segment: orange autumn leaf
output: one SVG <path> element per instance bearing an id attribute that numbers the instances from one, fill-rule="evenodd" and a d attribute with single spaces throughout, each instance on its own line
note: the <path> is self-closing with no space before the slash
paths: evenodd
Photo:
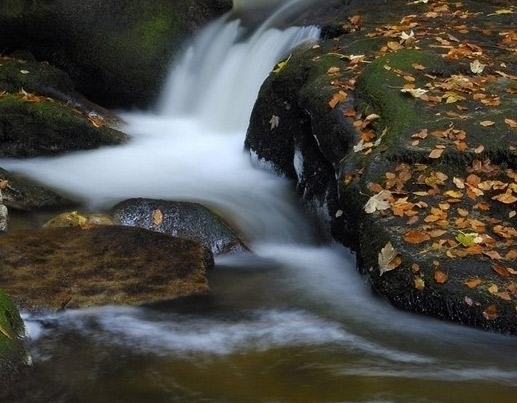
<path id="1" fill-rule="evenodd" d="M 159 225 L 163 222 L 163 214 L 161 210 L 159 209 L 157 209 L 152 212 L 152 218 L 154 225 L 158 226 Z"/>
<path id="2" fill-rule="evenodd" d="M 478 287 L 482 282 L 483 281 L 479 278 L 473 278 L 468 280 L 464 283 L 467 287 L 468 287 L 472 289 Z"/>
<path id="3" fill-rule="evenodd" d="M 347 95 L 344 91 L 339 91 L 339 92 L 333 95 L 332 99 L 328 102 L 329 106 L 333 109 L 337 106 L 338 103 L 345 99 L 346 99 Z"/>
<path id="4" fill-rule="evenodd" d="M 495 196 L 492 197 L 493 200 L 496 200 L 502 203 L 507 204 L 511 204 L 516 202 L 517 201 L 517 197 L 516 197 L 512 194 L 511 190 L 509 190 L 505 193 L 499 194 Z"/>
<path id="5" fill-rule="evenodd" d="M 499 265 L 493 265 L 492 268 L 496 273 L 503 277 L 508 277 L 510 276 L 510 272 L 509 271 L 506 267 Z"/>
<path id="6" fill-rule="evenodd" d="M 442 284 L 448 281 L 448 275 L 442 271 L 441 270 L 437 270 L 434 274 L 434 279 L 438 284 Z"/>
<path id="7" fill-rule="evenodd" d="M 436 148 L 432 150 L 428 156 L 430 158 L 436 159 L 440 158 L 444 151 L 444 149 L 440 149 Z"/>
<path id="8" fill-rule="evenodd" d="M 414 230 L 407 232 L 404 236 L 404 240 L 409 243 L 413 244 L 417 244 L 430 240 L 430 236 L 426 233 L 419 231 Z"/>
<path id="9" fill-rule="evenodd" d="M 490 305 L 483 311 L 483 315 L 485 319 L 490 320 L 496 320 L 499 315 L 497 308 L 495 305 Z"/>

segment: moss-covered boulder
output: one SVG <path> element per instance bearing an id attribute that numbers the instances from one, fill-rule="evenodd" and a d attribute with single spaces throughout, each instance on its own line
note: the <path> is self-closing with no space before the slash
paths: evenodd
<path id="1" fill-rule="evenodd" d="M 116 107 L 147 104 L 156 97 L 156 93 L 170 63 L 172 57 L 192 34 L 212 19 L 231 9 L 231 0 L 181 0 L 177 1 L 159 0 L 155 1 L 135 0 L 87 0 L 39 0 L 35 1 L 11 0 L 0 3 L 0 47 L 4 53 L 18 49 L 29 49 L 38 60 L 47 61 L 69 73 L 76 84 L 78 90 L 92 100 L 105 106 Z"/>
<path id="2" fill-rule="evenodd" d="M 285 66 L 271 74 L 263 86 L 251 118 L 246 144 L 260 158 L 270 160 L 279 171 L 295 179 L 300 194 L 310 205 L 321 204 L 320 212 L 330 222 L 334 237 L 356 250 L 359 270 L 366 275 L 375 291 L 400 308 L 503 333 L 517 334 L 517 221 L 517 119 L 516 111 L 517 76 L 516 37 L 513 31 L 504 31 L 514 20 L 513 9 L 500 11 L 497 5 L 474 1 L 453 4 L 443 1 L 408 6 L 405 1 L 393 1 L 388 4 L 380 3 L 374 10 L 352 2 L 349 20 L 342 23 L 355 25 L 348 34 L 294 53 Z"/>
<path id="3" fill-rule="evenodd" d="M 105 145 L 116 145 L 127 141 L 127 136 L 123 133 L 105 126 L 94 117 L 86 115 L 50 98 L 45 98 L 37 95 L 24 92 L 13 94 L 6 94 L 0 95 L 0 158 L 21 158 L 56 155 L 72 151 L 92 149 Z"/>
<path id="4" fill-rule="evenodd" d="M 113 215 L 115 223 L 122 225 L 133 226 L 164 233 L 174 236 L 195 240 L 203 243 L 211 250 L 214 255 L 236 253 L 248 251 L 248 249 L 242 241 L 236 231 L 219 216 L 203 205 L 196 203 L 137 198 L 126 200 L 113 207 Z"/>
<path id="5" fill-rule="evenodd" d="M 208 283 L 204 273 L 213 266 L 213 257 L 209 249 L 200 243 L 138 228 L 115 226 L 100 226 L 91 228 L 71 227 L 17 232 L 0 238 L 0 285 L 21 308 L 28 310 L 57 310 L 105 305 L 136 305 L 147 304 L 183 296 L 202 294 L 208 292 Z"/>
<path id="6" fill-rule="evenodd" d="M 27 353 L 24 345 L 25 327 L 17 308 L 10 298 L 0 289 L 0 398 L 6 394 L 9 390 L 10 385 L 22 374 L 27 367 L 28 363 Z"/>

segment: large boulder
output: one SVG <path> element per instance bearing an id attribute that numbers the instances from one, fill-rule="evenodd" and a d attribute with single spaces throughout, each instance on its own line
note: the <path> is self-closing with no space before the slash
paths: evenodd
<path id="1" fill-rule="evenodd" d="M 76 84 L 78 91 L 101 105 L 112 107 L 143 106 L 153 100 L 170 64 L 171 58 L 183 45 L 186 39 L 209 21 L 231 9 L 232 0 L 157 0 L 153 1 L 139 0 L 39 0 L 33 1 L 12 0 L 0 2 L 0 47 L 3 53 L 18 49 L 28 49 L 40 60 L 46 61 L 68 72 Z"/>
<path id="2" fill-rule="evenodd" d="M 22 231 L 0 238 L 0 286 L 7 291 L 22 310 L 57 310 L 106 305 L 138 305 L 152 303 L 184 296 L 202 294 L 208 292 L 208 283 L 205 276 L 206 270 L 214 266 L 211 251 L 198 242 L 174 237 L 138 228 L 115 226 L 100 226 L 87 229 L 77 227 Z"/>
<path id="3" fill-rule="evenodd" d="M 234 230 L 219 216 L 204 206 L 197 203 L 136 198 L 124 201 L 113 207 L 114 222 L 121 225 L 134 226 L 202 242 L 212 251 L 214 255 L 243 252 L 248 250 Z"/>
<path id="4" fill-rule="evenodd" d="M 367 277 L 375 291 L 399 308 L 502 333 L 517 334 L 517 230 L 517 123 L 515 94 L 517 90 L 517 36 L 503 28 L 514 22 L 514 14 L 499 11 L 498 5 L 469 0 L 452 5 L 445 1 L 409 5 L 404 1 L 380 2 L 374 10 L 352 2 L 349 12 L 350 19 L 357 27 L 348 34 L 296 52 L 282 69 L 277 69 L 263 85 L 251 118 L 246 144 L 258 157 L 272 161 L 276 169 L 296 181 L 299 193 L 309 206 L 320 206 L 317 212 L 327 220 L 335 237 L 356 251 L 359 270 Z M 271 125 L 271 116 L 277 116 L 278 125 Z"/>
<path id="5" fill-rule="evenodd" d="M 8 392 L 11 384 L 27 369 L 28 363 L 28 356 L 24 345 L 25 331 L 24 323 L 20 316 L 18 309 L 9 297 L 0 289 L 0 399 Z"/>

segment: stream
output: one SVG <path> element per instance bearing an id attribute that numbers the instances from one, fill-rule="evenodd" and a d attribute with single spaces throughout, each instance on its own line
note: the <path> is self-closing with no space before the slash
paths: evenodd
<path id="1" fill-rule="evenodd" d="M 196 201 L 211 207 L 236 226 L 255 254 L 219 257 L 209 279 L 211 290 L 208 296 L 172 301 L 150 308 L 107 307 L 48 315 L 24 315 L 30 338 L 29 344 L 34 368 L 31 380 L 11 403 L 48 403 L 289 402 L 517 402 L 517 339 L 480 331 L 398 311 L 373 295 L 355 267 L 354 256 L 340 245 L 319 243 L 295 201 L 291 183 L 267 171 L 267 165 L 254 160 L 242 149 L 248 120 L 260 86 L 277 61 L 286 56 L 296 44 L 316 42 L 320 31 L 314 27 L 274 28 L 276 20 L 295 10 L 303 1 L 276 1 L 279 8 L 250 36 L 239 21 L 224 17 L 205 28 L 174 66 L 153 111 L 120 113 L 133 140 L 127 145 L 70 154 L 63 157 L 0 161 L 1 167 L 27 175 L 83 202 L 84 209 L 103 210 L 130 196 Z"/>

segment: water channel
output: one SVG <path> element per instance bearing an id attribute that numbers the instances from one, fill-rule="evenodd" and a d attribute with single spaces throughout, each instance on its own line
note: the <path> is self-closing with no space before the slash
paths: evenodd
<path id="1" fill-rule="evenodd" d="M 300 2 L 275 1 L 283 10 L 273 14 L 255 33 L 242 39 L 244 30 L 239 21 L 227 18 L 214 22 L 197 37 L 171 73 L 153 112 L 124 112 L 125 131 L 134 137 L 129 145 L 73 154 L 59 158 L 0 162 L 4 168 L 27 175 L 84 201 L 84 209 L 106 209 L 129 196 L 199 201 L 217 210 L 237 226 L 255 254 L 217 258 L 215 270 L 208 275 L 212 290 L 208 296 L 143 308 L 108 307 L 40 316 L 25 315 L 34 370 L 30 381 L 12 402 L 115 403 L 222 402 L 517 402 L 517 339 L 484 332 L 400 312 L 375 297 L 356 270 L 353 255 L 339 245 L 318 243 L 294 200 L 291 183 L 263 169 L 258 169 L 243 148 L 246 125 L 261 83 L 278 60 L 297 44 L 318 39 L 319 31 L 315 27 L 274 29 L 275 19 L 293 10 Z"/>

